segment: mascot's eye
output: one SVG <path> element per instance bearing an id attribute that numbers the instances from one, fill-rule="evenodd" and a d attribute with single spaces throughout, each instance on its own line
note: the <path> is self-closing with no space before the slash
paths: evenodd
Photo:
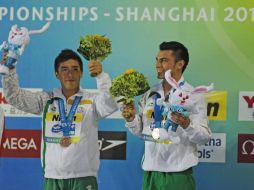
<path id="1" fill-rule="evenodd" d="M 187 99 L 190 97 L 187 95 L 186 98 Z"/>
<path id="2" fill-rule="evenodd" d="M 21 35 L 23 35 L 23 33 L 18 33 Z"/>
<path id="3" fill-rule="evenodd" d="M 179 97 L 182 97 L 182 93 L 181 94 L 180 92 Z"/>

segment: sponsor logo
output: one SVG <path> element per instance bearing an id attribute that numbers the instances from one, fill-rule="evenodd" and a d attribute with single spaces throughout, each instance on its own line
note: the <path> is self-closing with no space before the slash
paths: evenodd
<path id="1" fill-rule="evenodd" d="M 41 131 L 39 130 L 9 130 L 5 129 L 3 133 L 3 135 L 0 153 L 0 157 L 40 157 L 40 139 Z"/>
<path id="2" fill-rule="evenodd" d="M 101 159 L 118 160 L 126 160 L 126 142 L 127 136 L 126 132 L 121 132 L 103 131 L 99 131 L 98 140 L 99 138 L 98 144 L 99 142 L 100 153 L 100 157 Z"/>
<path id="3" fill-rule="evenodd" d="M 226 142 L 226 134 L 224 133 L 214 133 L 209 141 L 209 142 L 204 145 L 200 146 L 198 146 L 198 153 L 199 161 L 202 162 L 214 162 L 221 163 L 225 162 L 225 158 Z"/>
<path id="4" fill-rule="evenodd" d="M 84 99 L 80 101 L 79 105 L 83 105 L 92 104 L 93 103 L 92 100 L 86 99 Z M 72 105 L 73 104 L 73 100 L 69 99 L 68 102 L 68 104 Z"/>
<path id="5" fill-rule="evenodd" d="M 152 109 L 148 109 L 146 113 L 146 117 L 149 118 L 154 118 L 154 110 Z"/>
<path id="6" fill-rule="evenodd" d="M 40 152 L 41 130 L 9 130 L 5 129 L 3 133 L 1 146 L 0 153 L 0 157 L 8 157 L 39 158 L 40 156 Z M 98 141 L 100 152 L 100 159 L 121 160 L 126 160 L 126 144 L 127 134 L 128 133 L 124 132 L 102 131 L 98 131 Z"/>
<path id="7" fill-rule="evenodd" d="M 254 134 L 239 134 L 238 137 L 238 162 L 241 163 L 254 163 Z"/>
<path id="8" fill-rule="evenodd" d="M 46 121 L 60 121 L 60 115 L 57 113 L 47 112 L 46 115 Z M 73 118 L 73 121 L 77 122 L 81 122 L 83 118 L 83 117 L 82 113 L 76 113 Z"/>
<path id="9" fill-rule="evenodd" d="M 207 93 L 205 97 L 206 97 L 207 105 L 207 115 L 210 121 L 211 120 L 226 120 L 227 114 L 227 92 L 225 91 L 214 91 Z"/>
<path id="10" fill-rule="evenodd" d="M 243 92 L 239 92 L 239 104 L 238 115 L 238 119 L 241 121 L 254 121 L 254 92 L 247 92 L 241 91 Z"/>

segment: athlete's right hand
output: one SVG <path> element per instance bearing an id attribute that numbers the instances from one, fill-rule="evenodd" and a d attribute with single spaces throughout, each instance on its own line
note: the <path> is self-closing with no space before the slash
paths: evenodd
<path id="1" fill-rule="evenodd" d="M 130 122 L 134 120 L 136 112 L 135 104 L 133 100 L 131 103 L 127 104 L 123 104 L 122 111 L 122 115 L 127 122 Z"/>
<path id="2" fill-rule="evenodd" d="M 1 59 L 0 64 L 5 64 L 5 63 L 7 59 L 8 52 L 4 52 L 3 54 L 2 61 Z"/>

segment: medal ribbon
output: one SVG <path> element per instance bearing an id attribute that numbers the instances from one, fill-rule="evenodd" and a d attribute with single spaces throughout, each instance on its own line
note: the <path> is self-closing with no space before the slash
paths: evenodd
<path id="1" fill-rule="evenodd" d="M 164 107 L 165 106 L 159 106 L 157 103 L 157 99 L 161 97 L 160 95 L 156 93 L 155 101 L 154 112 L 155 128 L 160 128 L 161 126 L 162 114 Z"/>
<path id="2" fill-rule="evenodd" d="M 59 112 L 60 116 L 60 120 L 63 131 L 63 136 L 70 136 L 69 132 L 70 132 L 73 119 L 77 108 L 81 100 L 82 96 L 76 96 L 69 112 L 68 116 L 66 118 L 64 103 L 63 99 L 58 99 Z"/>

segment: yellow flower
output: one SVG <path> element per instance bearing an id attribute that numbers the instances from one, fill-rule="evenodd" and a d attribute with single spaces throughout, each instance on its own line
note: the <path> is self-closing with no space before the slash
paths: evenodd
<path id="1" fill-rule="evenodd" d="M 96 40 L 105 42 L 110 41 L 108 39 L 103 36 L 96 34 L 94 36 L 95 41 Z"/>
<path id="2" fill-rule="evenodd" d="M 132 68 L 127 70 L 126 69 L 125 74 L 131 74 L 135 72 L 136 71 Z"/>

